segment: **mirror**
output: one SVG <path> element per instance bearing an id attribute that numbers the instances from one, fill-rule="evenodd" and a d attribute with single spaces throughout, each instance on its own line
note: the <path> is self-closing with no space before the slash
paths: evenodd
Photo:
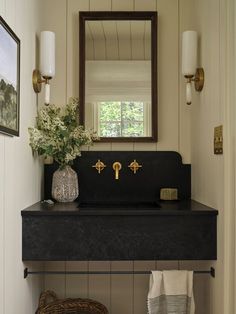
<path id="1" fill-rule="evenodd" d="M 121 142 L 136 141 L 145 142 L 157 140 L 157 17 L 157 12 L 80 12 L 80 123 L 89 129 L 97 131 L 101 141 L 112 142 Z"/>

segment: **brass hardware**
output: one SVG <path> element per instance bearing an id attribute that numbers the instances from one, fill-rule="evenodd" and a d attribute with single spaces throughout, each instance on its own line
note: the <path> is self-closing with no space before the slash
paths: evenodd
<path id="1" fill-rule="evenodd" d="M 119 171 L 121 170 L 122 166 L 120 162 L 114 162 L 113 164 L 113 168 L 115 171 L 115 179 L 118 180 L 119 178 Z"/>
<path id="2" fill-rule="evenodd" d="M 223 126 L 221 125 L 222 126 L 215 127 L 214 130 L 214 154 L 223 154 Z"/>
<path id="3" fill-rule="evenodd" d="M 187 79 L 187 83 L 189 83 L 194 82 L 195 88 L 195 90 L 199 92 L 202 91 L 204 84 L 204 69 L 202 68 L 197 68 L 195 75 L 186 75 L 185 78 Z"/>
<path id="4" fill-rule="evenodd" d="M 35 93 L 39 93 L 41 92 L 42 84 L 42 83 L 49 84 L 50 79 L 52 79 L 52 77 L 48 77 L 44 76 L 46 77 L 43 76 L 43 80 L 42 77 L 41 72 L 39 70 L 35 69 L 33 72 L 32 76 L 32 80 L 33 88 L 35 92 Z M 48 105 L 47 103 L 46 105 Z"/>
<path id="5" fill-rule="evenodd" d="M 174 188 L 161 188 L 160 191 L 160 199 L 163 200 L 178 200 L 178 189 Z"/>
<path id="6" fill-rule="evenodd" d="M 202 68 L 197 68 L 196 71 L 195 75 L 186 75 L 185 78 L 187 79 L 187 83 L 189 83 L 194 82 L 195 90 L 199 92 L 202 91 L 202 90 L 204 86 L 204 69 Z M 187 105 L 190 105 L 191 103 L 192 102 L 187 102 Z"/>
<path id="7" fill-rule="evenodd" d="M 195 90 L 199 92 L 202 91 L 204 84 L 204 69 L 202 68 L 197 68 L 195 75 L 195 80 L 194 78 L 195 86 Z"/>
<path id="8" fill-rule="evenodd" d="M 42 84 L 41 79 L 41 74 L 39 70 L 34 70 L 33 73 L 32 78 L 33 88 L 35 92 L 36 93 L 40 93 L 41 91 Z"/>
<path id="9" fill-rule="evenodd" d="M 143 166 L 138 164 L 140 163 L 138 163 L 135 159 L 133 162 L 132 161 L 128 167 L 134 172 L 135 175 L 137 171 L 137 170 Z"/>
<path id="10" fill-rule="evenodd" d="M 92 166 L 94 169 L 95 167 L 99 174 L 100 174 L 102 170 L 105 170 L 103 169 L 107 166 L 101 161 L 100 160 L 99 158 L 95 165 Z"/>

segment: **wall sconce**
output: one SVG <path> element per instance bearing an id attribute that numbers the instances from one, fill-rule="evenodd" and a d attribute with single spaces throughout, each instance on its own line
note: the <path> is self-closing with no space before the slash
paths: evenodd
<path id="1" fill-rule="evenodd" d="M 33 88 L 36 94 L 41 92 L 42 83 L 45 83 L 45 105 L 49 105 L 50 101 L 50 88 L 49 81 L 54 77 L 55 73 L 55 33 L 48 31 L 43 31 L 40 35 L 40 70 L 36 69 L 33 72 Z"/>
<path id="2" fill-rule="evenodd" d="M 185 31 L 182 35 L 182 73 L 185 77 L 187 79 L 186 88 L 186 102 L 189 106 L 190 105 L 192 101 L 192 95 L 191 88 L 192 82 L 194 82 L 195 88 L 195 90 L 199 92 L 203 89 L 204 83 L 204 72 L 203 68 L 197 68 L 197 32 L 195 31 Z"/>

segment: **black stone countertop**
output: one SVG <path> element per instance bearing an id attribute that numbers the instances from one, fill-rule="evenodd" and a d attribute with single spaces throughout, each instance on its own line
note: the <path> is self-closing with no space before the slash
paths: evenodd
<path id="1" fill-rule="evenodd" d="M 183 200 L 181 201 L 160 201 L 158 205 L 150 203 L 138 204 L 124 204 L 120 205 L 118 204 L 109 206 L 108 204 L 99 204 L 98 205 L 87 204 L 86 207 L 79 207 L 78 203 L 74 202 L 70 203 L 55 203 L 54 205 L 50 205 L 44 202 L 39 202 L 21 211 L 22 216 L 32 216 L 36 215 L 40 216 L 51 215 L 61 215 L 96 216 L 121 216 L 125 215 L 132 216 L 159 216 L 194 215 L 218 215 L 218 211 L 212 208 L 200 203 L 193 200 Z"/>

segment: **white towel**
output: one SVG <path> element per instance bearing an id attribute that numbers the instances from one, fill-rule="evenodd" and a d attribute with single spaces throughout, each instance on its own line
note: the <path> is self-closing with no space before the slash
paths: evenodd
<path id="1" fill-rule="evenodd" d="M 150 278 L 149 290 L 148 297 L 148 314 L 195 314 L 195 307 L 193 293 L 193 271 L 182 271 L 172 270 L 170 271 L 152 271 Z"/>

